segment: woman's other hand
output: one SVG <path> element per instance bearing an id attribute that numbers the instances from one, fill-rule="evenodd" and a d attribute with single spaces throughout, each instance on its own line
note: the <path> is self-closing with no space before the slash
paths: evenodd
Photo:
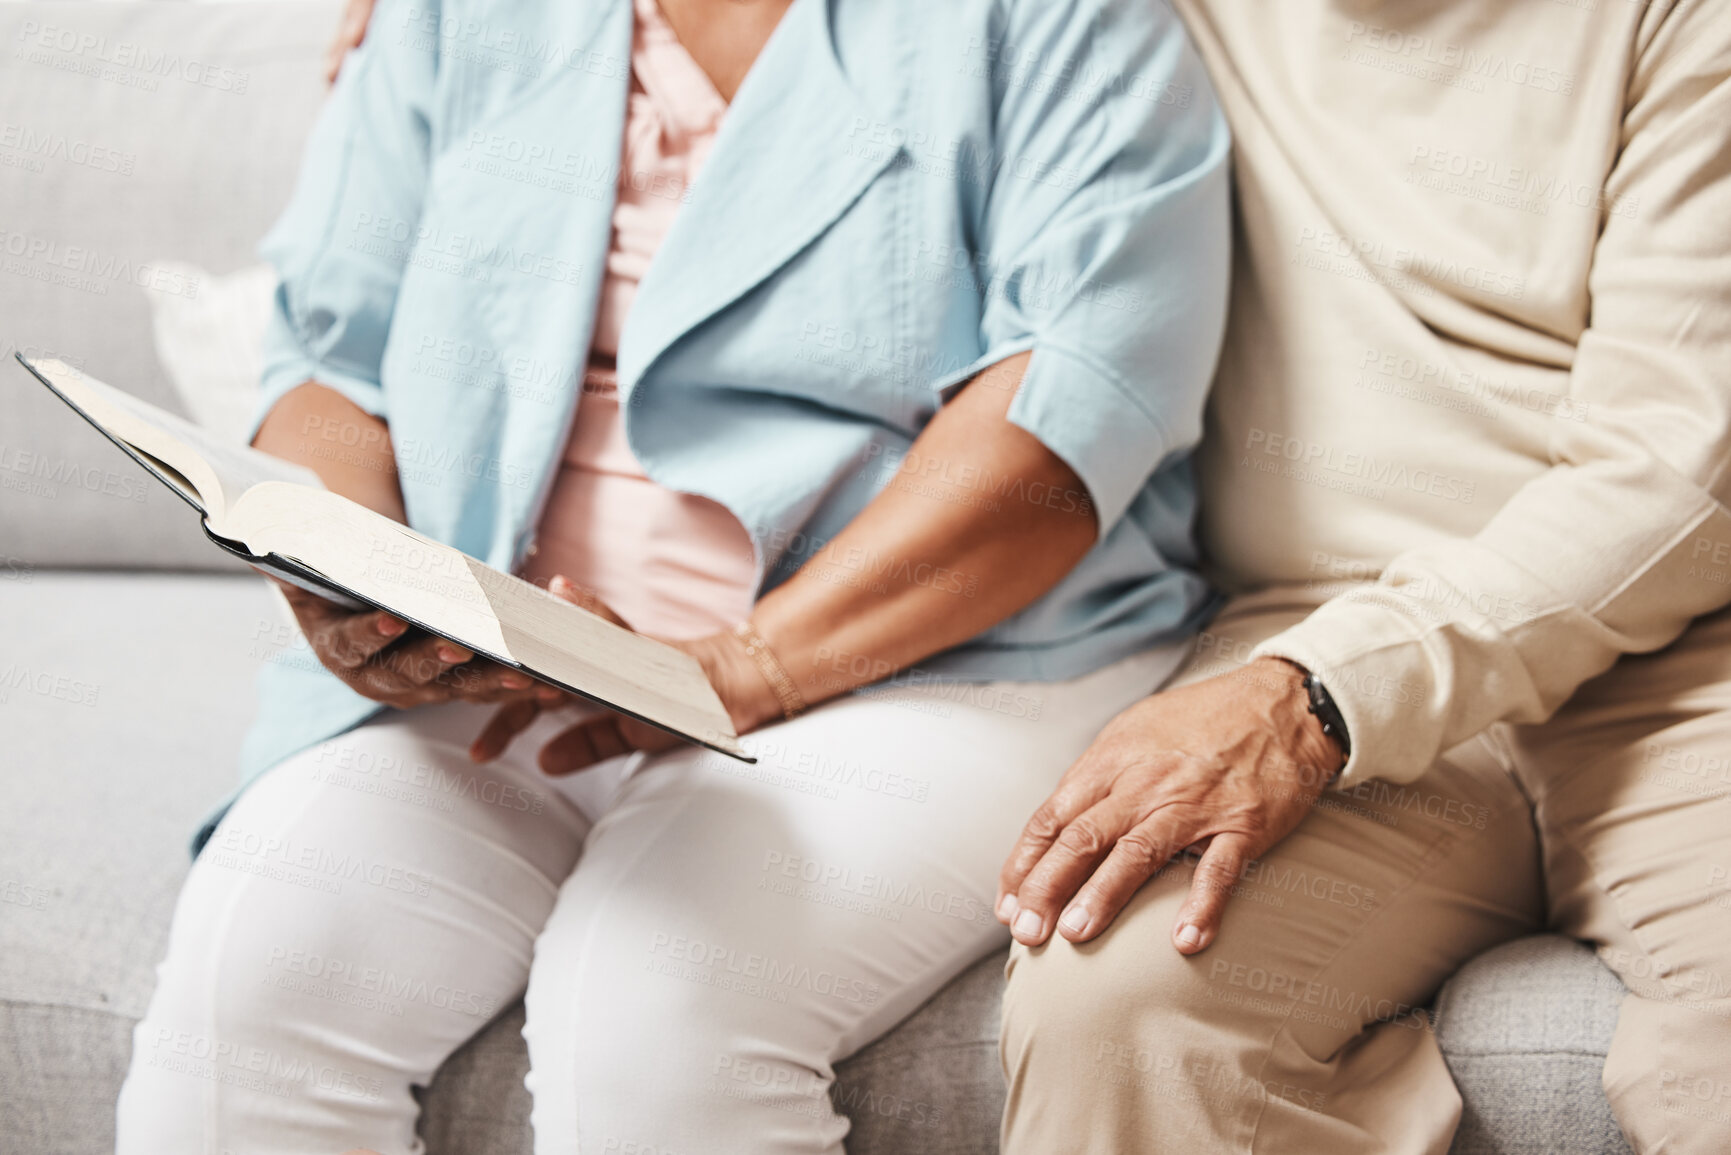
<path id="1" fill-rule="evenodd" d="M 359 695 L 403 710 L 457 699 L 485 703 L 545 694 L 554 699 L 562 696 L 558 690 L 538 685 L 531 677 L 475 655 L 463 646 L 410 629 L 405 622 L 383 611 L 346 609 L 303 589 L 278 581 L 302 631 L 318 661 Z"/>
<path id="2" fill-rule="evenodd" d="M 780 705 L 772 689 L 732 633 L 724 633 L 690 641 L 668 642 L 697 659 L 730 715 L 737 734 L 744 734 L 781 714 Z M 538 763 L 543 772 L 555 776 L 569 774 L 621 754 L 638 750 L 657 751 L 678 746 L 680 739 L 646 723 L 610 710 L 572 725 L 549 741 L 539 752 Z M 479 763 L 494 759 L 546 709 L 587 701 L 555 691 L 557 698 L 542 696 L 511 701 L 501 707 L 471 746 L 470 757 Z M 549 592 L 623 627 L 630 628 L 609 607 L 559 574 L 549 582 Z"/>
<path id="3" fill-rule="evenodd" d="M 342 63 L 348 53 L 362 43 L 374 8 L 374 0 L 348 0 L 333 39 L 326 53 L 324 67 L 327 82 L 334 84 L 339 74 Z"/>

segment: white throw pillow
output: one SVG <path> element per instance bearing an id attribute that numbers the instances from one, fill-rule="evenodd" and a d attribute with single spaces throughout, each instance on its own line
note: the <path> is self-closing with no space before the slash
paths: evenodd
<path id="1" fill-rule="evenodd" d="M 259 395 L 263 339 L 277 279 L 274 268 L 262 263 L 219 278 L 185 262 L 156 262 L 180 278 L 161 278 L 167 284 L 198 284 L 197 296 L 189 297 L 145 288 L 151 302 L 154 341 L 159 359 L 191 417 L 202 426 L 233 442 L 245 443 Z M 307 651 L 291 606 L 275 582 L 267 582 L 277 611 L 293 641 L 280 652 L 292 657 Z"/>
<path id="2" fill-rule="evenodd" d="M 155 267 L 180 275 L 180 279 L 163 278 L 165 283 L 198 284 L 196 297 L 171 294 L 145 287 L 152 306 L 154 343 L 160 361 L 193 420 L 230 441 L 245 441 L 258 400 L 264 334 L 276 285 L 275 269 L 262 263 L 217 277 L 184 262 L 155 262 Z"/>

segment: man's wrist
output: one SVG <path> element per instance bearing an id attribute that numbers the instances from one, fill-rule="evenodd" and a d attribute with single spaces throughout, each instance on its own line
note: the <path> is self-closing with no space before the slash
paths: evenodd
<path id="1" fill-rule="evenodd" d="M 1273 664 L 1285 672 L 1289 695 L 1293 698 L 1303 749 L 1300 753 L 1300 763 L 1316 766 L 1325 777 L 1321 781 L 1322 787 L 1331 784 L 1344 768 L 1350 756 L 1350 740 L 1343 719 L 1320 681 L 1307 668 L 1292 660 L 1270 656 L 1257 661 Z"/>
<path id="2" fill-rule="evenodd" d="M 1332 739 L 1338 747 L 1344 762 L 1350 760 L 1351 752 L 1350 736 L 1343 717 L 1323 681 L 1307 669 L 1302 683 L 1307 693 L 1309 712 L 1317 718 L 1325 735 Z"/>

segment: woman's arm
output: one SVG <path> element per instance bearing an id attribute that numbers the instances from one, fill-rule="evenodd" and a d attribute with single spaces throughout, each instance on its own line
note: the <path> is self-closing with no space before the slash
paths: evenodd
<path id="1" fill-rule="evenodd" d="M 475 656 L 464 647 L 409 630 L 405 622 L 381 611 L 349 611 L 298 587 L 278 582 L 305 637 L 321 663 L 358 694 L 402 709 L 457 698 L 488 703 L 540 692 L 530 678 Z M 310 381 L 288 391 L 266 414 L 252 442 L 257 449 L 313 469 L 330 490 L 399 521 L 407 521 L 387 424 L 338 392 Z"/>
<path id="2" fill-rule="evenodd" d="M 266 414 L 253 440 L 254 448 L 314 470 L 330 490 L 402 523 L 407 521 L 398 481 L 396 464 L 386 421 L 365 411 L 338 391 L 308 381 L 285 394 Z"/>
<path id="3" fill-rule="evenodd" d="M 1161 463 L 1189 450 L 1200 438 L 1204 397 L 1224 328 L 1229 250 L 1229 139 L 1203 72 L 1176 17 L 1163 5 L 1117 5 L 1091 0 L 1006 4 L 1008 42 L 1041 47 L 1040 57 L 1110 77 L 1157 73 L 1169 81 L 1157 101 L 1110 85 L 1079 100 L 1014 84 L 993 86 L 992 155 L 1017 161 L 997 166 L 965 255 L 990 278 L 980 295 L 979 365 L 989 365 L 928 422 L 894 481 L 804 568 L 760 602 L 753 623 L 793 684 L 773 692 L 781 671 L 758 668 L 741 640 L 726 633 L 685 645 L 702 663 L 741 733 L 781 714 L 783 696 L 810 704 L 882 678 L 967 639 L 1027 606 L 1056 585 L 1133 504 Z M 542 769 L 565 772 L 631 748 L 663 748 L 667 740 L 637 724 L 607 716 L 566 731 L 540 752 Z M 491 757 L 535 715 L 533 705 L 507 707 L 474 745 L 475 757 Z"/>
<path id="4" fill-rule="evenodd" d="M 791 578 L 759 602 L 752 620 L 807 702 L 812 704 L 881 679 L 978 634 L 1029 605 L 1053 587 L 1094 545 L 1097 530 L 1093 505 L 1075 471 L 1029 432 L 1010 422 L 1006 414 L 1031 355 L 1022 352 L 983 371 L 937 413 L 904 457 L 894 479 L 851 523 Z"/>
<path id="5" fill-rule="evenodd" d="M 1035 437 L 1010 421 L 1007 414 L 1032 354 L 1018 353 L 979 373 L 932 418 L 903 459 L 896 476 L 835 539 L 755 607 L 751 621 L 809 706 L 873 682 L 977 634 L 1037 600 L 1069 572 L 1097 540 L 1096 508 L 1074 469 Z M 736 636 L 728 632 L 677 644 L 698 658 L 741 734 L 782 716 L 783 705 L 769 679 Z M 666 749 L 674 740 L 642 723 L 610 713 L 575 725 L 543 747 L 538 762 L 547 773 L 566 774 L 630 749 Z M 495 757 L 534 720 L 543 703 L 527 700 L 504 706 L 475 742 L 470 755 L 482 761 Z M 574 586 L 556 577 L 550 591 L 605 613 Z"/>

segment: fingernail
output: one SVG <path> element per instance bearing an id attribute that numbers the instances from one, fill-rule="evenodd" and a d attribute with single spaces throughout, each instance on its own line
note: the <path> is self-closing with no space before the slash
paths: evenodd
<path id="1" fill-rule="evenodd" d="M 1086 932 L 1091 920 L 1090 915 L 1086 907 L 1079 903 L 1071 905 L 1065 912 L 1060 921 L 1061 926 L 1072 934 L 1080 935 Z"/>
<path id="2" fill-rule="evenodd" d="M 467 652 L 449 644 L 441 644 L 436 648 L 440 660 L 449 663 L 458 663 L 468 661 L 471 655 Z"/>
<path id="3" fill-rule="evenodd" d="M 509 672 L 501 676 L 501 683 L 508 688 L 517 689 L 523 689 L 531 685 L 533 680 L 525 675 L 514 672 Z"/>
<path id="4" fill-rule="evenodd" d="M 996 908 L 997 919 L 1006 925 L 1012 924 L 1019 910 L 1019 904 L 1015 895 L 1006 893 L 1000 900 Z"/>
<path id="5" fill-rule="evenodd" d="M 1193 949 L 1199 946 L 1202 940 L 1202 934 L 1200 929 L 1194 925 L 1186 923 L 1179 928 L 1176 938 L 1179 945 L 1186 949 Z"/>
<path id="6" fill-rule="evenodd" d="M 571 583 L 563 574 L 556 574 L 550 579 L 549 586 L 550 589 L 565 589 L 569 588 Z"/>
<path id="7" fill-rule="evenodd" d="M 397 619 L 382 616 L 377 623 L 378 631 L 383 635 L 389 637 L 398 635 L 404 631 L 406 624 Z"/>
<path id="8" fill-rule="evenodd" d="M 1015 936 L 1024 941 L 1036 941 L 1040 938 L 1043 927 L 1043 920 L 1041 916 L 1032 910 L 1022 910 L 1016 917 L 1012 928 Z"/>

